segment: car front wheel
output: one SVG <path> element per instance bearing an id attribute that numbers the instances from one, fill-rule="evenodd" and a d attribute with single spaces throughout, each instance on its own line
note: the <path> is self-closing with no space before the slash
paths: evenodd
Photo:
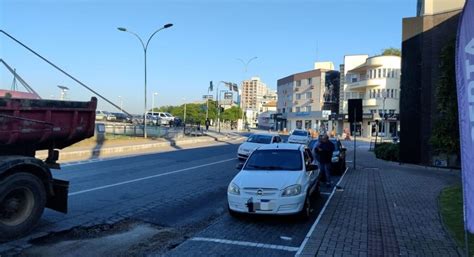
<path id="1" fill-rule="evenodd" d="M 311 215 L 312 209 L 311 197 L 308 194 L 305 199 L 305 202 L 303 208 L 299 214 L 299 218 L 303 220 L 305 220 L 309 219 Z"/>

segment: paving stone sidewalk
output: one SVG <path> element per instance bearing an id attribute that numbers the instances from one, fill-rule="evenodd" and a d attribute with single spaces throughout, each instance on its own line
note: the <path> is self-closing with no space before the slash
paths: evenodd
<path id="1" fill-rule="evenodd" d="M 358 151 L 357 170 L 349 169 L 341 184 L 345 191 L 336 191 L 331 201 L 321 219 L 310 236 L 300 256 L 459 256 L 459 252 L 455 243 L 443 226 L 438 210 L 438 197 L 441 190 L 449 185 L 460 182 L 460 175 L 458 171 L 451 171 L 428 168 L 411 165 L 405 165 L 377 160 L 371 152 Z"/>

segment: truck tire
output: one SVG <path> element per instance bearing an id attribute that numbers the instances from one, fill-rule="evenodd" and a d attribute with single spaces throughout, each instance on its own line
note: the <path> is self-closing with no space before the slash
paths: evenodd
<path id="1" fill-rule="evenodd" d="M 46 201 L 46 195 L 44 185 L 39 178 L 29 173 L 20 172 L 8 176 L 0 182 L 0 242 L 14 239 L 22 236 L 32 230 L 37 223 L 43 213 Z"/>

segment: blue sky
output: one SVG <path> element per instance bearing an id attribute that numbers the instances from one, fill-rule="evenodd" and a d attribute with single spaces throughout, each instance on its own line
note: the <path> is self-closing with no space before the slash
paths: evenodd
<path id="1" fill-rule="evenodd" d="M 309 1 L 287 0 L 201 0 L 134 1 L 114 0 L 103 1 L 81 0 L 0 0 L 0 27 L 117 104 L 122 95 L 125 110 L 139 114 L 143 109 L 144 88 L 143 83 L 143 51 L 138 40 L 130 34 L 118 31 L 116 27 L 124 27 L 139 34 L 145 40 L 157 29 L 167 23 L 174 23 L 173 27 L 159 32 L 152 40 L 148 49 L 148 105 L 151 106 L 151 94 L 157 91 L 156 106 L 182 103 L 184 97 L 189 101 L 198 100 L 205 94 L 210 80 L 239 82 L 245 78 L 258 75 L 270 87 L 276 89 L 276 80 L 294 73 L 312 69 L 314 61 L 333 61 L 337 68 L 346 54 L 379 54 L 384 47 L 401 47 L 402 18 L 414 16 L 416 12 L 416 0 L 317 0 Z M 59 97 L 58 85 L 67 85 L 70 89 L 68 97 L 73 100 L 87 100 L 93 95 L 70 79 L 58 72 L 5 37 L 0 34 L 0 56 L 8 63 L 44 98 Z M 13 77 L 1 66 L 0 71 L 0 88 L 10 89 Z M 259 58 L 250 64 L 247 74 L 236 58 L 248 59 L 254 56 Z M 114 109 L 99 98 L 99 108 L 109 110 Z"/>

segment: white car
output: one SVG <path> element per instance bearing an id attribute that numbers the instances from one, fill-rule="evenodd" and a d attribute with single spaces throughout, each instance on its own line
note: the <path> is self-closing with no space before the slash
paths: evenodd
<path id="1" fill-rule="evenodd" d="M 237 156 L 240 160 L 244 160 L 248 158 L 248 157 L 254 150 L 263 145 L 282 142 L 282 141 L 279 135 L 265 134 L 254 134 L 250 136 L 249 137 L 246 142 L 245 142 L 239 146 Z"/>
<path id="2" fill-rule="evenodd" d="M 309 143 L 310 139 L 310 135 L 308 131 L 299 129 L 295 129 L 290 135 L 288 139 L 288 143 L 293 143 L 306 145 Z"/>
<path id="3" fill-rule="evenodd" d="M 228 196 L 228 208 L 231 215 L 239 213 L 265 214 L 286 215 L 299 213 L 302 217 L 306 218 L 310 216 L 313 197 L 319 195 L 319 171 L 316 165 L 311 164 L 312 160 L 311 153 L 307 147 L 299 144 L 285 144 L 271 144 L 262 146 L 253 152 L 243 166 L 240 172 L 233 178 L 228 187 L 227 198 Z"/>

